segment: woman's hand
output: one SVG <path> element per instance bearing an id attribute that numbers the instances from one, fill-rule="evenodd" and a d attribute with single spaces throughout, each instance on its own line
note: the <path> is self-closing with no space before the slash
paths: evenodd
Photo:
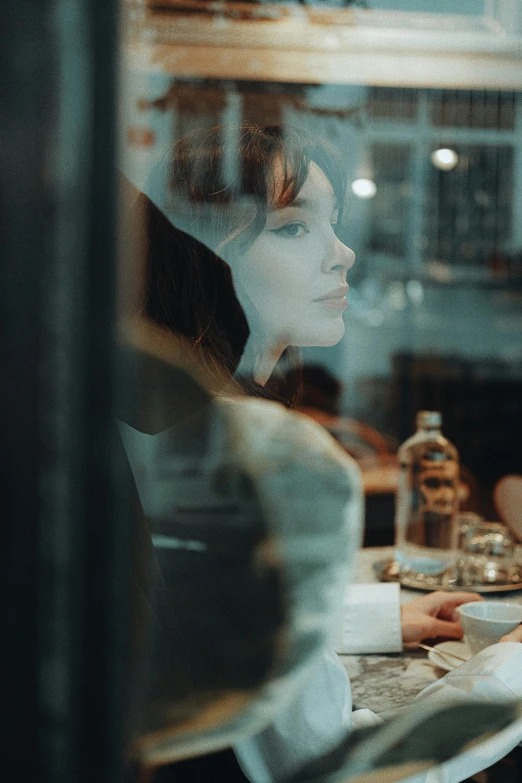
<path id="1" fill-rule="evenodd" d="M 514 630 L 500 639 L 499 642 L 517 642 L 522 643 L 522 623 Z"/>
<path id="2" fill-rule="evenodd" d="M 476 593 L 436 591 L 413 600 L 401 606 L 401 617 L 402 639 L 404 643 L 419 642 L 423 640 L 438 637 L 446 637 L 456 639 L 462 638 L 463 634 L 459 616 L 455 609 L 462 604 L 483 599 Z M 508 641 L 514 640 L 503 637 Z M 516 641 L 522 641 L 522 637 Z"/>

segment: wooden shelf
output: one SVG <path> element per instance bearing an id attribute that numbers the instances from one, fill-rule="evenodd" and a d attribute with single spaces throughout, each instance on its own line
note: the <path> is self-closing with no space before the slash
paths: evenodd
<path id="1" fill-rule="evenodd" d="M 220 78 L 305 83 L 327 82 L 395 86 L 512 89 L 522 89 L 522 37 L 508 32 L 485 17 L 384 11 L 350 8 L 313 8 L 296 5 L 270 5 L 251 3 L 198 2 L 194 0 L 155 0 L 130 28 L 125 50 L 128 65 L 141 70 L 164 72 L 182 77 Z"/>

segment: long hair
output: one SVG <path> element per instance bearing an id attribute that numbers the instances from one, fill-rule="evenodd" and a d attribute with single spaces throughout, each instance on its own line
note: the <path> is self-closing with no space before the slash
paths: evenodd
<path id="1" fill-rule="evenodd" d="M 145 218 L 147 241 L 147 289 L 145 312 L 150 319 L 170 330 L 201 352 L 207 365 L 223 368 L 233 375 L 237 369 L 250 333 L 247 320 L 235 293 L 228 261 L 238 262 L 264 228 L 268 210 L 291 204 L 305 183 L 312 160 L 322 169 L 332 185 L 340 211 L 344 202 L 345 182 L 341 157 L 334 148 L 303 131 L 275 126 L 245 124 L 237 126 L 217 126 L 192 132 L 176 143 L 172 152 L 167 213 L 169 220 L 147 199 Z M 245 391 L 270 398 L 278 398 L 277 371 L 264 389 L 251 379 L 240 379 Z M 295 349 L 288 349 L 284 356 L 287 364 L 295 365 Z M 282 173 L 282 181 L 275 181 L 275 168 Z M 297 395 L 290 393 L 291 400 Z"/>
<path id="2" fill-rule="evenodd" d="M 249 336 L 248 323 L 234 290 L 230 268 L 223 260 L 199 240 L 175 227 L 149 198 L 142 193 L 139 198 L 139 214 L 144 223 L 146 261 L 145 266 L 145 314 L 153 322 L 171 332 L 202 361 L 210 373 L 220 369 L 233 375 L 239 363 Z"/>

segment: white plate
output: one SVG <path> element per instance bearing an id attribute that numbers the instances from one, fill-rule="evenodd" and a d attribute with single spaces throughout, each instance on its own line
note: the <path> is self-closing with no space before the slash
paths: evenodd
<path id="1" fill-rule="evenodd" d="M 472 654 L 468 646 L 463 641 L 447 641 L 435 645 L 434 650 L 428 653 L 428 659 L 436 666 L 446 671 L 451 671 L 458 667 L 462 662 L 455 658 L 439 654 L 438 650 L 444 651 L 448 653 L 454 653 L 460 657 L 469 660 Z"/>

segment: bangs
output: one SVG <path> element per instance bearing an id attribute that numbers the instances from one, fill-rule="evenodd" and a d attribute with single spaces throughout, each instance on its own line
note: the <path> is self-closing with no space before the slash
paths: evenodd
<path id="1" fill-rule="evenodd" d="M 345 195 L 345 186 L 344 166 L 340 153 L 331 145 L 313 138 L 304 132 L 291 129 L 278 128 L 278 148 L 274 150 L 265 175 L 267 184 L 266 199 L 267 210 L 284 208 L 291 205 L 296 199 L 308 176 L 311 162 L 315 163 L 324 173 L 333 189 L 337 207 L 341 216 Z"/>
<path id="2" fill-rule="evenodd" d="M 297 197 L 307 178 L 310 165 L 310 160 L 301 155 L 297 158 L 291 159 L 285 150 L 283 159 L 277 158 L 274 162 L 268 175 L 267 192 L 267 210 L 280 209 L 284 208 L 292 204 Z M 277 171 L 280 165 L 281 172 Z M 276 176 L 281 173 L 282 177 Z"/>
<path id="3" fill-rule="evenodd" d="M 322 170 L 332 186 L 341 218 L 345 192 L 344 163 L 338 150 L 327 142 L 315 138 L 304 130 L 274 125 L 243 124 L 239 126 L 219 126 L 193 131 L 175 144 L 172 160 L 170 199 L 170 211 L 174 225 L 191 234 L 215 251 L 230 250 L 244 252 L 265 226 L 267 213 L 290 205 L 297 197 L 307 178 L 312 160 Z"/>

